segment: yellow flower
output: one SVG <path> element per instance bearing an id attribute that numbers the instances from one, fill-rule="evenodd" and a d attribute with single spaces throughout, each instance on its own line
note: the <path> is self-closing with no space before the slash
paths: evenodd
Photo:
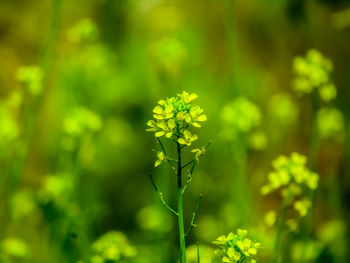
<path id="1" fill-rule="evenodd" d="M 168 139 L 169 138 L 173 135 L 173 131 L 176 125 L 174 120 L 172 119 L 171 119 L 166 122 L 164 121 L 160 121 L 157 123 L 157 127 L 160 129 L 155 134 L 156 137 L 160 137 L 165 135 Z"/>
<path id="2" fill-rule="evenodd" d="M 23 66 L 25 67 L 20 67 L 17 73 L 17 77 L 18 81 L 22 83 L 25 87 L 27 87 L 30 93 L 35 96 L 39 95 L 42 91 L 42 83 L 44 75 L 42 70 L 40 67 L 36 66 Z"/>
<path id="3" fill-rule="evenodd" d="M 193 149 L 191 152 L 195 154 L 195 158 L 199 163 L 199 157 L 200 157 L 205 154 L 206 150 L 205 147 L 201 147 L 203 148 L 198 149 L 200 148 Z"/>
<path id="4" fill-rule="evenodd" d="M 237 233 L 239 236 L 239 237 L 243 238 L 247 236 L 248 232 L 247 230 L 238 229 L 237 232 Z"/>
<path id="5" fill-rule="evenodd" d="M 234 236 L 234 235 L 231 231 L 227 236 L 223 235 L 219 237 L 214 241 L 212 242 L 215 244 L 219 245 L 223 245 L 232 240 L 233 240 Z"/>
<path id="6" fill-rule="evenodd" d="M 174 115 L 174 111 L 173 113 L 174 107 L 171 105 L 165 105 L 165 108 L 162 108 L 162 107 L 158 105 L 153 110 L 154 115 L 153 115 L 155 119 L 161 120 L 165 119 L 169 119 L 173 117 Z"/>
<path id="7" fill-rule="evenodd" d="M 190 131 L 186 130 L 184 131 L 184 135 L 183 137 L 178 139 L 178 141 L 180 144 L 190 146 L 192 142 L 198 139 L 198 136 L 194 134 L 193 136 Z"/>
<path id="8" fill-rule="evenodd" d="M 191 121 L 191 115 L 188 113 L 186 113 L 181 111 L 176 115 L 176 119 L 179 121 L 183 121 L 184 120 L 188 123 L 192 122 Z"/>
<path id="9" fill-rule="evenodd" d="M 162 161 L 166 160 L 166 156 L 165 156 L 164 152 L 160 151 L 162 152 L 158 152 L 157 154 L 157 158 L 158 158 L 155 163 L 154 165 L 155 167 L 159 166 L 162 162 Z"/>
<path id="10" fill-rule="evenodd" d="M 187 92 L 183 91 L 183 93 L 182 94 L 178 94 L 179 97 L 183 99 L 185 103 L 189 103 L 194 100 L 198 97 L 197 94 L 194 93 L 190 94 Z"/>
<path id="11" fill-rule="evenodd" d="M 309 199 L 305 198 L 306 199 L 300 200 L 295 202 L 293 206 L 295 210 L 297 210 L 299 213 L 301 217 L 306 216 L 307 212 L 311 205 L 311 201 Z"/>
<path id="12" fill-rule="evenodd" d="M 234 262 L 234 263 L 239 261 L 241 257 L 241 254 L 238 252 L 232 247 L 228 248 L 227 253 L 226 251 L 227 255 L 227 258 L 225 255 L 222 259 L 222 262 L 228 262 L 226 263 Z"/>
<path id="13" fill-rule="evenodd" d="M 203 113 L 203 109 L 202 110 L 198 105 L 192 107 L 191 106 L 190 113 L 192 120 L 193 123 L 191 124 L 195 127 L 201 127 L 201 125 L 197 122 L 203 122 L 207 120 L 207 118 L 205 114 L 201 114 Z"/>
<path id="14" fill-rule="evenodd" d="M 261 246 L 260 245 L 260 243 L 253 244 L 253 243 L 250 239 L 246 238 L 242 241 L 242 240 L 237 241 L 237 245 L 242 252 L 243 253 L 247 256 L 250 256 L 250 254 L 255 255 L 257 252 L 257 247 Z"/>
<path id="15" fill-rule="evenodd" d="M 150 131 L 154 132 L 157 131 L 156 124 L 157 123 L 153 120 L 149 120 L 147 123 L 147 127 L 148 126 L 151 128 L 147 128 L 146 131 Z"/>

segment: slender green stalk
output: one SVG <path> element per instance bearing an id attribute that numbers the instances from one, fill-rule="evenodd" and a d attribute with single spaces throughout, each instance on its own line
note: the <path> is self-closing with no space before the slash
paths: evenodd
<path id="1" fill-rule="evenodd" d="M 177 173 L 178 193 L 178 218 L 179 232 L 180 252 L 180 263 L 186 263 L 185 242 L 184 222 L 183 219 L 183 199 L 182 178 L 181 179 L 182 174 L 181 153 L 181 146 L 177 141 L 177 148 L 178 166 Z"/>
<path id="2" fill-rule="evenodd" d="M 272 263 L 276 263 L 280 262 L 280 254 L 281 242 L 281 238 L 283 230 L 283 227 L 285 219 L 287 207 L 287 206 L 284 201 L 283 204 L 280 215 L 278 221 L 274 246 L 273 256 L 272 259 Z"/>

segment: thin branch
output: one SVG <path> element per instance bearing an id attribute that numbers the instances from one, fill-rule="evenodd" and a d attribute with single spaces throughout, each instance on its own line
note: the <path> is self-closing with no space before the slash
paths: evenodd
<path id="1" fill-rule="evenodd" d="M 185 191 L 190 182 L 191 182 L 192 178 L 191 174 L 189 174 L 185 185 L 184 186 L 182 190 L 182 194 L 184 194 Z"/>
<path id="2" fill-rule="evenodd" d="M 196 242 L 197 252 L 197 263 L 200 263 L 200 259 L 199 246 L 199 242 Z"/>
<path id="3" fill-rule="evenodd" d="M 196 160 L 194 159 L 190 161 L 186 163 L 186 164 L 182 166 L 182 170 L 183 169 L 189 165 Z"/>
<path id="4" fill-rule="evenodd" d="M 149 174 L 149 177 L 153 186 L 155 191 L 156 191 L 157 196 L 160 201 L 166 208 L 177 216 L 178 216 L 178 213 L 167 204 L 166 203 L 164 200 L 164 198 L 162 192 L 159 192 L 159 191 L 155 183 L 151 174 Z"/>
<path id="5" fill-rule="evenodd" d="M 165 149 L 160 139 L 161 138 L 156 137 L 158 138 L 156 138 L 161 147 L 162 150 L 165 156 L 167 156 Z M 167 158 L 166 159 L 168 162 L 173 171 L 176 173 L 176 169 L 175 168 L 172 164 L 171 161 L 175 159 Z"/>
<path id="6" fill-rule="evenodd" d="M 198 216 L 200 203 L 203 196 L 202 194 L 201 194 L 198 199 L 196 205 L 194 213 L 193 211 L 193 216 L 192 218 L 190 227 L 186 233 L 185 236 L 186 237 L 190 234 L 193 228 L 197 226 L 197 218 Z"/>

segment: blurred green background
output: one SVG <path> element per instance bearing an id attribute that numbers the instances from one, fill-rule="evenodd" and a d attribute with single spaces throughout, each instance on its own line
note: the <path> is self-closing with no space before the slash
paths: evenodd
<path id="1" fill-rule="evenodd" d="M 265 214 L 272 209 L 278 211 L 281 201 L 278 195 L 262 196 L 260 191 L 271 168 L 271 162 L 280 155 L 298 152 L 308 157 L 307 166 L 321 176 L 315 193 L 312 211 L 289 236 L 284 262 L 347 262 L 350 257 L 348 228 L 350 200 L 350 150 L 346 138 L 349 134 L 350 100 L 350 1 L 342 0 L 199 1 L 123 0 L 0 0 L 0 262 L 108 262 L 169 263 L 176 262 L 178 257 L 177 222 L 159 203 L 147 176 L 151 172 L 168 202 L 175 207 L 176 179 L 165 164 L 154 170 L 156 142 L 154 135 L 145 131 L 147 120 L 152 119 L 152 110 L 158 100 L 186 91 L 198 94 L 196 102 L 205 110 L 208 120 L 198 132 L 198 145 L 204 145 L 210 140 L 214 141 L 197 167 L 185 197 L 185 221 L 189 225 L 197 196 L 203 194 L 198 226 L 188 240 L 188 262 L 196 262 L 195 242 L 200 242 L 201 262 L 212 262 L 215 247 L 211 242 L 219 236 L 240 228 L 246 228 L 263 246 L 257 258 L 258 262 L 269 262 L 273 253 L 275 228 L 267 224 Z M 293 90 L 293 59 L 305 55 L 309 49 L 316 49 L 333 62 L 333 70 L 329 76 L 337 91 L 337 96 L 329 102 L 321 101 L 317 93 L 301 94 Z M 108 248 L 104 259 L 95 256 Z M 334 111 L 322 111 L 325 107 Z"/>

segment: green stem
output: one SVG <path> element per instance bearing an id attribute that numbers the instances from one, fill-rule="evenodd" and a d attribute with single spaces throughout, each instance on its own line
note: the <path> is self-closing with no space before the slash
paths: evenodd
<path id="1" fill-rule="evenodd" d="M 185 242 L 184 224 L 183 215 L 183 197 L 182 180 L 181 176 L 182 174 L 181 153 L 181 146 L 178 142 L 177 144 L 177 148 L 178 164 L 177 176 L 178 192 L 178 219 L 179 231 L 180 251 L 180 263 L 186 263 Z"/>
<path id="2" fill-rule="evenodd" d="M 178 217 L 179 231 L 180 249 L 180 263 L 186 263 L 185 244 L 184 221 L 183 223 L 183 201 L 182 188 L 178 188 Z"/>
<path id="3" fill-rule="evenodd" d="M 275 263 L 280 262 L 280 255 L 279 251 L 281 247 L 281 238 L 283 230 L 283 227 L 285 219 L 287 207 L 284 201 L 283 204 L 278 222 L 276 233 L 275 241 L 274 246 L 274 255 L 272 259 L 272 263 Z"/>

